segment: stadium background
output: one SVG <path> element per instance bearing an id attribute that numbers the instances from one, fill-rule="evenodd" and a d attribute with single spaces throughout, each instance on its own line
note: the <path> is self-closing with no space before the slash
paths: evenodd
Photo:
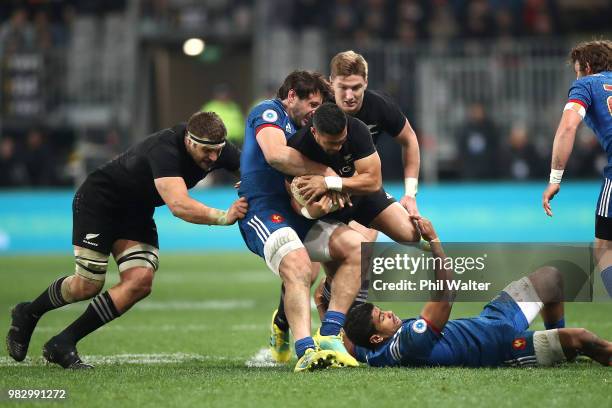
<path id="1" fill-rule="evenodd" d="M 102 1 L 9 0 L 0 2 L 0 295 L 1 327 L 8 327 L 7 310 L 16 302 L 35 295 L 52 277 L 71 271 L 71 202 L 74 189 L 88 172 L 151 132 L 183 120 L 207 103 L 215 102 L 239 118 L 257 101 L 271 96 L 287 72 L 300 67 L 328 73 L 328 60 L 337 52 L 348 48 L 364 54 L 370 65 L 369 87 L 392 94 L 415 128 L 421 145 L 421 172 L 418 202 L 421 213 L 431 218 L 445 241 L 500 241 L 587 242 L 592 239 L 600 173 L 607 160 L 589 128 L 581 127 L 559 196 L 553 201 L 554 218 L 545 218 L 539 199 L 547 181 L 552 140 L 573 75 L 566 52 L 579 40 L 611 37 L 612 2 L 604 0 L 301 0 L 293 1 L 273 0 L 124 0 Z M 230 395 L 244 374 L 238 368 L 266 341 L 266 322 L 276 300 L 277 282 L 261 261 L 247 251 L 237 229 L 188 225 L 161 208 L 155 213 L 160 235 L 162 267 L 150 303 L 84 341 L 82 354 L 110 356 L 102 365 L 118 363 L 112 356 L 167 352 L 181 350 L 188 369 L 205 366 L 227 394 L 206 394 L 210 401 L 229 403 L 240 394 Z M 401 377 L 425 384 L 446 376 L 458 378 L 456 388 L 469 384 L 459 400 L 474 405 L 491 403 L 506 395 L 503 405 L 534 402 L 518 398 L 509 382 L 523 389 L 541 381 L 540 397 L 561 405 L 589 395 L 594 406 L 612 404 L 610 370 L 593 373 L 583 364 L 558 374 L 535 371 L 516 381 L 515 375 L 442 370 L 439 374 L 377 373 L 372 377 L 402 391 Z M 612 335 L 610 304 L 568 306 L 568 320 L 586 325 L 610 339 Z M 399 150 L 388 136 L 380 144 L 385 186 L 397 197 L 402 194 Z M 226 207 L 236 195 L 227 175 L 219 175 L 193 192 L 195 197 L 214 207 Z M 40 369 L 27 376 L 0 358 L 1 387 L 65 383 Z M 182 339 L 198 336 L 198 342 L 156 341 L 166 335 L 177 316 L 154 305 L 172 303 L 190 329 L 178 332 Z M 48 321 L 31 347 L 39 351 L 43 338 L 78 314 L 79 306 Z M 209 333 L 220 331 L 228 320 L 241 340 L 222 341 Z M 197 55 L 185 55 L 184 43 L 192 37 L 204 40 L 204 51 Z M 495 385 L 478 400 L 474 396 L 483 377 Z M 114 384 L 129 393 L 138 387 L 121 375 Z M 207 361 L 209 350 L 216 347 L 230 362 Z M 274 380 L 261 373 L 246 395 Z M 148 384 L 158 384 L 166 367 L 161 363 L 160 373 L 142 378 Z M 454 317 L 477 311 L 480 306 L 461 305 Z M 229 310 L 233 317 L 215 320 L 210 311 Z M 136 336 L 128 340 L 121 328 L 133 325 Z M 418 313 L 418 306 L 396 305 L 396 310 Z M 170 375 L 186 381 L 179 368 L 171 365 Z M 556 386 L 566 390 L 568 399 L 557 400 Z M 422 403 L 421 393 L 414 390 L 411 400 Z M 129 398 L 125 401 L 138 405 L 149 400 Z M 102 375 L 116 375 L 112 368 L 101 368 Z M 275 391 L 264 404 L 275 405 Z M 356 374 L 347 384 L 367 377 Z M 231 136 L 240 143 L 240 129 Z M 586 391 L 576 395 L 576 383 Z M 33 365 L 41 365 L 34 352 Z M 102 388 L 100 394 L 115 398 Z"/>

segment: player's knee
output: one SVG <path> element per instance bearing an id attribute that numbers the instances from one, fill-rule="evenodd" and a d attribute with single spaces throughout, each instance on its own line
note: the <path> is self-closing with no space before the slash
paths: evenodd
<path id="1" fill-rule="evenodd" d="M 139 300 L 145 298 L 152 292 L 152 288 L 154 276 L 154 271 L 150 268 L 145 268 L 140 267 L 136 268 L 132 268 L 122 273 L 122 283 L 128 291 L 130 298 Z"/>
<path id="2" fill-rule="evenodd" d="M 61 289 L 63 298 L 69 303 L 89 299 L 95 296 L 100 292 L 104 285 L 104 281 L 87 279 L 79 275 L 75 274 L 66 278 L 62 283 Z"/>
<path id="3" fill-rule="evenodd" d="M 539 268 L 529 276 L 529 278 L 539 296 L 544 303 L 559 302 L 563 302 L 563 278 L 562 274 L 558 268 L 554 266 L 547 265 Z"/>
<path id="4" fill-rule="evenodd" d="M 275 274 L 279 275 L 285 279 L 283 275 L 288 275 L 293 276 L 297 274 L 301 276 L 304 270 L 307 275 L 307 280 L 310 281 L 311 263 L 307 253 L 304 249 L 304 245 L 295 231 L 289 227 L 283 227 L 273 232 L 266 241 L 264 247 L 264 257 L 268 266 Z"/>
<path id="5" fill-rule="evenodd" d="M 304 249 L 300 250 L 295 250 L 288 253 L 284 256 L 278 268 L 279 274 L 286 286 L 296 285 L 305 286 L 310 288 L 311 280 L 311 263 L 307 253 Z"/>
<path id="6" fill-rule="evenodd" d="M 362 235 L 350 229 L 337 232 L 340 233 L 339 240 L 333 243 L 333 256 L 341 259 L 345 262 L 356 263 L 360 263 L 361 259 L 361 243 L 366 242 L 366 238 Z"/>
<path id="7" fill-rule="evenodd" d="M 67 278 L 62 285 L 62 294 L 69 297 L 64 299 L 68 302 L 86 299 L 97 294 L 104 285 L 108 264 L 108 255 L 85 248 L 75 247 L 74 251 L 75 259 L 75 272 L 74 277 Z"/>

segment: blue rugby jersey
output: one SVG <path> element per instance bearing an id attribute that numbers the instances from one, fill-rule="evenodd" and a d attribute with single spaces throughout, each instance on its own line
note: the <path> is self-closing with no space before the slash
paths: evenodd
<path id="1" fill-rule="evenodd" d="M 241 185 L 239 191 L 240 195 L 249 198 L 282 195 L 286 195 L 285 184 L 285 176 L 268 164 L 256 139 L 257 131 L 268 126 L 272 126 L 281 129 L 285 134 L 287 140 L 296 132 L 296 126 L 291 120 L 279 99 L 263 101 L 253 108 L 247 118 L 243 148 L 240 160 L 241 166 Z"/>
<path id="2" fill-rule="evenodd" d="M 604 170 L 604 176 L 608 178 L 612 178 L 612 71 L 606 71 L 595 74 L 582 77 L 574 81 L 569 91 L 568 102 L 572 102 L 580 104 L 585 109 L 586 113 L 584 117 L 584 121 L 587 125 L 596 135 L 608 158 L 608 164 Z"/>

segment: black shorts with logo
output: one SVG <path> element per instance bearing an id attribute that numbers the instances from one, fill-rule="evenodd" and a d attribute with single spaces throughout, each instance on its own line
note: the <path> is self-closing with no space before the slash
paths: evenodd
<path id="1" fill-rule="evenodd" d="M 104 193 L 94 187 L 96 186 L 86 180 L 76 193 L 72 203 L 73 219 L 73 245 L 82 247 L 106 254 L 111 254 L 113 243 L 120 239 L 132 240 L 151 245 L 158 248 L 158 238 L 156 225 L 153 218 L 155 207 L 135 207 L 131 208 L 111 205 L 105 200 Z"/>
<path id="2" fill-rule="evenodd" d="M 353 220 L 367 227 L 369 227 L 373 220 L 384 210 L 397 201 L 382 188 L 374 193 L 366 195 L 356 195 L 350 196 L 354 206 L 344 208 L 328 215 L 326 218 L 337 220 L 347 224 Z"/>

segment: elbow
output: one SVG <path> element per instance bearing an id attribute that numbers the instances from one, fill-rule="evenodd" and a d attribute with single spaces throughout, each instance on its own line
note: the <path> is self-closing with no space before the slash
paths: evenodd
<path id="1" fill-rule="evenodd" d="M 275 152 L 276 153 L 271 153 L 265 156 L 265 159 L 268 164 L 274 168 L 278 170 L 281 165 L 282 167 L 283 159 L 282 161 L 282 156 Z"/>
<path id="2" fill-rule="evenodd" d="M 368 193 L 372 193 L 377 191 L 381 189 L 383 185 L 382 186 L 382 181 L 381 177 L 377 177 L 372 179 L 370 183 L 368 183 L 367 187 Z"/>
<path id="3" fill-rule="evenodd" d="M 172 203 L 168 203 L 168 207 L 173 216 L 178 218 L 183 219 L 185 215 L 185 211 L 184 206 L 182 206 L 180 202 L 174 202 Z"/>

